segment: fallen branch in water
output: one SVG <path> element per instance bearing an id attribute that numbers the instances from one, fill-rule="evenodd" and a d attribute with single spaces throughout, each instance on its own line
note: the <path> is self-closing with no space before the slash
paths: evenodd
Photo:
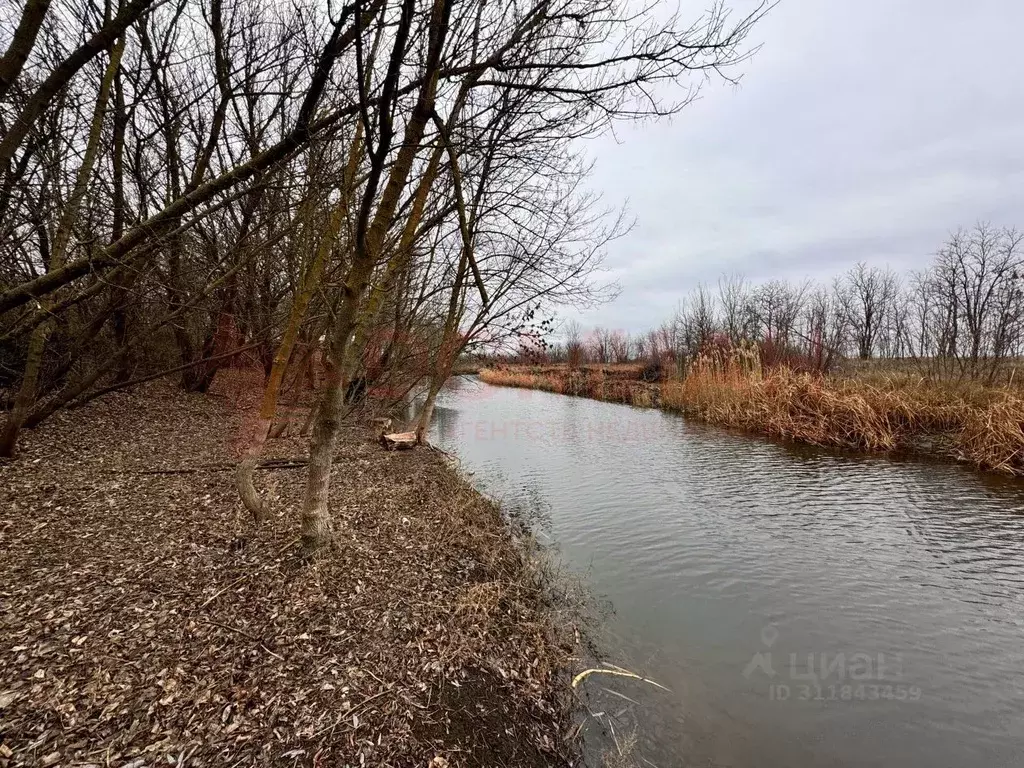
<path id="1" fill-rule="evenodd" d="M 578 687 L 578 684 L 591 674 L 603 674 L 626 677 L 648 683 L 668 692 L 672 690 L 657 682 L 621 668 L 615 667 L 613 668 L 595 668 L 587 669 L 581 672 L 574 677 L 571 684 L 573 688 Z"/>

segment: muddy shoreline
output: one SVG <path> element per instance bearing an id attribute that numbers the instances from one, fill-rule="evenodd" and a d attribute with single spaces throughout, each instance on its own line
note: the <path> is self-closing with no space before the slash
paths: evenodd
<path id="1" fill-rule="evenodd" d="M 296 513 L 306 470 L 283 468 L 257 472 L 257 485 L 270 493 L 274 512 L 271 523 L 255 527 L 234 494 L 231 472 L 214 468 L 234 460 L 251 402 L 247 386 L 226 380 L 209 396 L 187 395 L 161 384 L 112 395 L 74 413 L 60 413 L 26 438 L 19 458 L 0 467 L 0 765 L 415 765 L 424 766 L 563 765 L 573 757 L 569 672 L 575 630 L 555 614 L 542 562 L 525 535 L 517 535 L 495 505 L 469 486 L 443 454 L 427 449 L 387 453 L 377 444 L 369 421 L 346 430 L 338 448 L 332 495 L 337 537 L 333 551 L 310 566 L 296 558 Z M 272 440 L 266 456 L 303 456 L 304 439 Z"/>

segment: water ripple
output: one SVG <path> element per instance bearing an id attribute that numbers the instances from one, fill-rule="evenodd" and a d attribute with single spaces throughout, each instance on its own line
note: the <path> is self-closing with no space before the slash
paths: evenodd
<path id="1" fill-rule="evenodd" d="M 955 466 L 835 453 L 775 443 L 684 421 L 671 415 L 546 394 L 496 388 L 474 382 L 442 395 L 432 439 L 458 454 L 486 490 L 541 520 L 570 562 L 587 569 L 595 591 L 610 598 L 617 612 L 609 631 L 621 639 L 619 653 L 682 694 L 651 704 L 649 731 L 640 735 L 646 757 L 656 763 L 746 766 L 1017 765 L 1024 750 L 1024 612 L 1024 485 L 985 478 Z M 841 700 L 841 688 L 856 682 L 882 687 L 876 698 Z M 770 654 L 774 675 L 743 672 L 758 653 Z M 856 680 L 847 664 L 855 657 L 870 660 L 873 668 Z M 779 684 L 789 686 L 789 700 L 772 699 Z M 809 682 L 807 671 L 817 672 L 819 689 Z M 822 696 L 799 697 L 805 688 Z"/>

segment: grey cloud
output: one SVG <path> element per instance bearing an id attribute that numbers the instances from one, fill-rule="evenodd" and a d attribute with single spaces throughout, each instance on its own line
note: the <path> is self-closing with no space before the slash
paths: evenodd
<path id="1" fill-rule="evenodd" d="M 752 279 L 829 279 L 861 259 L 903 270 L 924 266 L 950 230 L 983 219 L 999 225 L 1024 225 L 1024 77 L 1024 50 L 1017 39 L 1024 20 L 1024 4 L 992 0 L 783 0 L 752 34 L 764 47 L 745 67 L 741 87 L 712 82 L 697 101 L 669 123 L 630 127 L 587 147 L 596 162 L 593 186 L 610 203 L 628 202 L 637 227 L 609 248 L 606 272 L 623 286 L 618 301 L 583 314 L 583 323 L 641 330 L 660 323 L 698 282 L 714 283 L 723 272 L 742 272 Z M 737 0 L 737 13 L 750 4 Z"/>

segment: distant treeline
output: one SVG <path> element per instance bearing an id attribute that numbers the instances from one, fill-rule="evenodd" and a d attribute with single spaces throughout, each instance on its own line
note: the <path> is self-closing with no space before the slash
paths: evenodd
<path id="1" fill-rule="evenodd" d="M 688 295 L 672 317 L 647 333 L 635 334 L 599 327 L 587 333 L 575 322 L 566 324 L 560 341 L 547 345 L 540 355 L 552 362 L 622 363 L 640 360 L 678 361 L 681 366 L 707 346 L 758 345 L 767 362 L 785 362 L 795 366 L 827 371 L 843 359 L 903 359 L 918 364 L 923 374 L 993 379 L 1008 360 L 1019 356 L 1024 345 L 1024 233 L 980 223 L 972 229 L 952 233 L 927 268 L 900 275 L 887 267 L 860 263 L 827 284 L 810 281 L 771 280 L 757 285 L 740 275 L 724 275 L 715 286 L 699 285 Z"/>

